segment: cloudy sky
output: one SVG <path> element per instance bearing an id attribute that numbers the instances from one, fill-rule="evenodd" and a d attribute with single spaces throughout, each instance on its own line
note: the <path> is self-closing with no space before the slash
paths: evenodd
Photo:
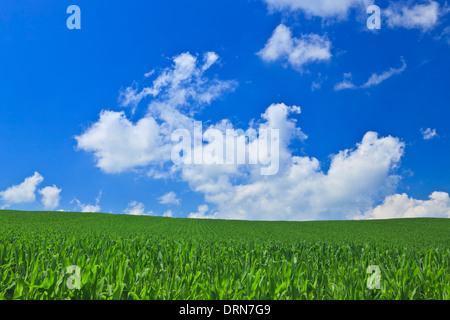
<path id="1" fill-rule="evenodd" d="M 450 102 L 450 7 L 443 1 L 297 0 L 143 1 L 7 1 L 0 3 L 0 208 L 20 210 L 56 210 L 178 217 L 269 220 L 371 219 L 413 217 L 450 217 L 450 134 L 449 130 Z M 213 129 L 248 134 L 263 129 L 279 129 L 279 169 L 275 175 L 261 175 L 262 164 L 198 164 L 174 163 L 172 133 L 181 127 L 191 132 L 195 121 L 202 121 L 202 130 Z M 65 10 L 74 3 L 81 9 L 81 29 L 68 29 L 66 22 L 71 14 Z M 369 29 L 367 8 L 374 3 L 380 8 L 380 29 Z M 256 136 L 248 144 L 263 138 Z"/>

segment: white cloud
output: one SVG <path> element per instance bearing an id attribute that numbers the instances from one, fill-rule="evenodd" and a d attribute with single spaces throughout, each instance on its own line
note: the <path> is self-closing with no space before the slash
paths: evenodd
<path id="1" fill-rule="evenodd" d="M 374 1 L 368 0 L 264 0 L 268 5 L 271 10 L 286 11 L 295 12 L 300 11 L 304 12 L 308 16 L 318 16 L 324 18 L 329 18 L 333 17 L 344 18 L 347 16 L 349 11 L 353 8 L 365 8 Z"/>
<path id="2" fill-rule="evenodd" d="M 173 215 L 173 214 L 171 210 L 167 210 L 167 211 L 163 213 L 163 217 L 172 217 Z"/>
<path id="3" fill-rule="evenodd" d="M 364 84 L 358 86 L 354 84 L 351 80 L 351 73 L 344 73 L 344 80 L 334 85 L 334 90 L 337 91 L 348 89 L 367 88 L 372 87 L 378 85 L 384 81 L 395 75 L 401 74 L 407 67 L 406 63 L 403 58 L 401 58 L 402 66 L 398 68 L 392 68 L 392 67 L 385 71 L 379 74 L 373 73 L 369 78 Z"/>
<path id="4" fill-rule="evenodd" d="M 450 218 L 450 201 L 449 194 L 444 192 L 434 192 L 429 196 L 429 200 L 417 200 L 409 197 L 405 194 L 395 194 L 387 197 L 382 204 L 368 211 L 362 215 L 355 216 L 356 219 L 382 219 L 405 218 L 431 217 L 442 218 Z"/>
<path id="5" fill-rule="evenodd" d="M 361 86 L 362 88 L 366 88 L 371 87 L 377 85 L 386 80 L 394 75 L 396 75 L 402 73 L 406 68 L 406 62 L 402 59 L 401 58 L 402 64 L 403 65 L 399 68 L 390 68 L 389 70 L 385 71 L 380 74 L 372 74 L 371 76 L 366 83 Z"/>
<path id="6" fill-rule="evenodd" d="M 53 187 L 48 186 L 43 188 L 39 190 L 39 194 L 43 195 L 41 201 L 45 208 L 50 210 L 54 209 L 59 206 L 59 205 L 61 198 L 60 194 L 62 190 L 56 187 L 56 185 L 51 186 Z"/>
<path id="7" fill-rule="evenodd" d="M 184 106 L 192 104 L 198 105 L 205 104 L 210 104 L 212 100 L 216 99 L 224 92 L 232 90 L 236 87 L 237 83 L 234 81 L 210 80 L 204 75 L 207 70 L 219 60 L 219 56 L 213 52 L 206 52 L 203 58 L 203 64 L 199 64 L 197 57 L 187 52 L 174 57 L 172 66 L 164 69 L 154 81 L 150 87 L 144 87 L 139 93 L 136 83 L 129 87 L 121 91 L 119 99 L 123 107 L 130 106 L 134 108 L 146 97 L 160 98 L 162 103 L 167 106 L 173 107 Z M 152 107 L 156 107 L 160 103 L 155 103 Z"/>
<path id="8" fill-rule="evenodd" d="M 80 203 L 79 205 L 82 210 L 83 213 L 88 213 L 86 212 L 92 213 L 99 212 L 101 209 L 99 205 L 94 205 L 86 204 L 88 205 L 82 204 Z"/>
<path id="9" fill-rule="evenodd" d="M 317 74 L 317 79 L 312 82 L 311 87 L 311 91 L 315 91 L 320 89 L 321 88 L 323 83 L 327 80 L 328 76 L 324 76 L 320 73 Z"/>
<path id="10" fill-rule="evenodd" d="M 81 209 L 81 212 L 86 213 L 93 213 L 98 212 L 102 209 L 101 208 L 99 205 L 102 194 L 102 192 L 100 189 L 99 195 L 95 198 L 96 202 L 95 205 L 89 204 L 85 204 L 81 203 L 77 198 L 73 199 L 70 203 L 76 202 L 78 207 Z"/>
<path id="11" fill-rule="evenodd" d="M 143 203 L 135 201 L 131 201 L 123 212 L 123 213 L 131 215 L 153 215 L 153 211 L 145 212 L 145 206 Z"/>
<path id="12" fill-rule="evenodd" d="M 436 131 L 436 129 L 426 128 L 428 129 L 421 129 L 421 133 L 422 133 L 424 141 L 425 140 L 429 140 L 433 138 L 438 137 L 438 135 Z"/>
<path id="13" fill-rule="evenodd" d="M 320 83 L 322 82 L 314 81 L 313 81 L 311 85 L 311 91 L 319 90 L 320 89 L 322 84 Z"/>
<path id="14" fill-rule="evenodd" d="M 279 60 L 286 62 L 295 69 L 300 71 L 304 65 L 315 62 L 319 62 L 328 61 L 332 56 L 330 51 L 331 47 L 331 43 L 326 36 L 320 36 L 316 34 L 311 34 L 303 35 L 299 38 L 293 37 L 290 29 L 281 23 L 275 30 L 263 49 L 257 53 L 265 62 L 273 62 Z"/>
<path id="15" fill-rule="evenodd" d="M 368 210 L 376 199 L 390 193 L 394 189 L 399 177 L 390 172 L 398 165 L 403 152 L 403 143 L 392 137 L 379 138 L 375 132 L 368 132 L 355 149 L 342 151 L 331 158 L 331 165 L 327 172 L 321 171 L 318 159 L 307 157 L 289 156 L 290 162 L 286 162 L 283 169 L 278 175 L 266 177 L 252 175 L 244 182 L 233 185 L 225 175 L 212 177 L 189 175 L 184 175 L 194 189 L 204 193 L 206 201 L 216 205 L 218 210 L 216 217 L 229 219 L 300 220 L 343 218 Z"/>
<path id="16" fill-rule="evenodd" d="M 321 170 L 318 159 L 305 156 L 293 156 L 289 147 L 293 139 L 305 139 L 304 135 L 290 116 L 299 112 L 297 108 L 279 104 L 272 104 L 261 117 L 260 127 L 273 127 L 280 128 L 280 170 L 276 176 L 261 176 L 257 166 L 238 167 L 194 165 L 180 167 L 183 180 L 187 181 L 191 189 L 204 195 L 206 201 L 217 208 L 214 217 L 227 219 L 302 220 L 342 218 L 368 210 L 376 199 L 381 199 L 394 190 L 399 178 L 393 171 L 398 165 L 403 153 L 404 144 L 396 138 L 390 137 L 379 138 L 375 132 L 368 132 L 355 149 L 345 150 L 331 157 L 331 164 L 328 171 Z M 191 215 L 195 217 L 207 215 L 205 209 Z"/>
<path id="17" fill-rule="evenodd" d="M 158 199 L 160 204 L 172 204 L 179 205 L 180 203 L 180 199 L 178 198 L 177 197 L 175 192 L 172 191 L 165 194 Z"/>
<path id="18" fill-rule="evenodd" d="M 12 204 L 29 203 L 34 202 L 36 198 L 36 194 L 35 194 L 37 186 L 45 179 L 36 171 L 33 176 L 26 178 L 21 184 L 12 186 L 5 190 L 0 192 L 0 196 L 2 200 L 6 203 L 5 208 Z"/>
<path id="19" fill-rule="evenodd" d="M 336 84 L 335 83 L 334 89 L 335 91 L 339 91 L 347 89 L 351 89 L 355 88 L 355 86 L 351 81 L 347 80 L 343 80 L 343 81 Z"/>
<path id="20" fill-rule="evenodd" d="M 352 77 L 351 73 L 344 73 L 344 80 L 336 84 L 335 83 L 334 90 L 337 91 L 338 91 L 346 89 L 352 89 L 357 87 L 352 83 L 351 79 Z"/>
<path id="21" fill-rule="evenodd" d="M 206 78 L 205 73 L 213 64 L 217 63 L 218 55 L 212 52 L 208 52 L 204 55 L 203 64 L 199 63 L 197 58 L 187 52 L 174 57 L 172 66 L 161 71 L 150 87 L 145 87 L 139 93 L 136 86 L 126 88 L 122 93 L 122 106 L 136 106 L 144 98 L 148 96 L 153 97 L 148 107 L 147 115 L 134 123 L 127 118 L 124 112 L 102 111 L 99 120 L 95 123 L 82 134 L 75 137 L 78 149 L 93 153 L 98 167 L 105 173 L 119 173 L 137 167 L 144 167 L 170 160 L 172 147 L 171 134 L 176 128 L 187 128 L 192 126 L 193 120 L 189 114 L 218 98 L 225 92 L 234 90 L 237 84 L 235 81 L 225 81 Z"/>
<path id="22" fill-rule="evenodd" d="M 189 214 L 189 218 L 200 219 L 215 219 L 215 218 L 217 214 L 208 214 L 206 213 L 210 210 L 209 209 L 208 205 L 205 204 L 203 205 L 198 206 L 198 211 L 196 212 L 192 212 Z"/>
<path id="23" fill-rule="evenodd" d="M 208 69 L 219 60 L 219 56 L 214 52 L 207 52 L 204 56 L 203 60 L 204 62 L 203 66 L 201 67 L 202 71 L 204 71 Z"/>
<path id="24" fill-rule="evenodd" d="M 99 120 L 81 135 L 76 137 L 78 144 L 78 148 L 88 152 L 93 152 L 97 162 L 97 167 L 108 173 L 117 173 L 138 166 L 144 166 L 155 160 L 160 160 L 164 158 L 163 152 L 160 148 L 162 143 L 160 135 L 160 128 L 153 117 L 145 117 L 141 119 L 135 124 L 128 120 L 123 112 L 106 111 L 102 111 Z"/>
<path id="25" fill-rule="evenodd" d="M 448 45 L 450 45 L 450 26 L 448 26 L 444 28 L 440 34 L 433 39 L 437 40 L 441 40 L 441 39 L 447 42 Z"/>
<path id="26" fill-rule="evenodd" d="M 165 97 L 150 102 L 148 115 L 133 124 L 123 114 L 112 112 L 88 129 L 79 141 L 79 147 L 96 154 L 97 164 L 103 171 L 111 173 L 144 166 L 151 177 L 159 177 L 179 179 L 188 183 L 190 189 L 204 196 L 206 202 L 188 216 L 192 218 L 210 218 L 272 220 L 304 220 L 354 218 L 370 211 L 375 204 L 393 194 L 400 178 L 395 172 L 404 153 L 404 143 L 393 136 L 380 137 L 374 132 L 367 132 L 355 146 L 330 156 L 330 167 L 322 170 L 319 160 L 313 157 L 295 155 L 291 147 L 293 141 L 303 140 L 307 138 L 298 125 L 295 116 L 300 114 L 301 108 L 280 103 L 270 105 L 260 117 L 251 121 L 247 129 L 240 130 L 250 138 L 244 152 L 247 159 L 256 157 L 255 149 L 251 148 L 265 138 L 254 134 L 260 129 L 279 129 L 279 169 L 274 176 L 262 176 L 260 170 L 263 165 L 240 165 L 174 164 L 169 156 L 173 145 L 170 141 L 170 134 L 177 128 L 191 128 L 194 120 L 194 113 L 183 107 L 188 99 L 192 104 L 193 96 L 198 97 L 198 81 L 189 81 L 181 85 L 191 74 L 201 72 L 202 67 L 216 62 L 218 58 L 210 54 L 204 56 L 203 65 L 199 66 L 193 56 L 183 55 L 171 70 L 167 69 L 155 79 L 152 88 L 164 88 L 160 94 Z M 379 75 L 373 75 L 364 86 L 375 85 L 404 70 L 406 63 L 399 69 L 393 68 Z M 226 118 L 203 129 L 213 128 L 223 132 L 230 130 L 236 134 L 240 131 Z M 131 214 L 146 214 L 142 203 L 133 201 L 124 212 Z M 145 130 L 141 120 L 150 118 L 156 122 L 155 130 Z M 278 49 L 269 45 L 267 56 L 272 57 L 279 56 Z M 168 203 L 176 201 L 176 195 L 165 195 L 159 200 Z M 156 141 L 151 147 L 141 141 Z M 352 75 L 344 75 L 348 81 Z M 187 96 L 186 91 L 195 93 Z M 207 84 L 203 79 L 201 87 Z M 293 40 L 288 32 L 287 38 Z"/>
<path id="27" fill-rule="evenodd" d="M 257 122 L 252 122 L 248 129 L 242 131 L 249 139 L 248 146 L 244 149 L 245 154 L 238 154 L 248 159 L 257 159 L 258 153 L 256 146 L 261 145 L 265 146 L 264 137 L 253 135 L 261 129 L 279 129 L 279 148 L 276 152 L 278 163 L 279 173 L 287 169 L 286 164 L 291 161 L 291 153 L 289 149 L 290 142 L 294 139 L 303 140 L 307 137 L 296 124 L 296 119 L 289 118 L 290 115 L 300 114 L 300 108 L 296 106 L 289 106 L 282 104 L 272 104 L 261 116 L 261 120 Z M 194 191 L 207 194 L 214 198 L 220 198 L 222 194 L 225 194 L 233 187 L 232 180 L 236 178 L 246 180 L 261 179 L 261 169 L 266 166 L 260 164 L 244 165 L 231 164 L 229 165 L 184 165 L 177 168 L 181 173 L 183 179 L 188 182 Z M 239 129 L 234 128 L 230 122 L 222 121 L 219 125 L 213 126 L 222 131 L 228 130 L 233 131 L 237 135 Z"/>
<path id="28" fill-rule="evenodd" d="M 147 78 L 154 74 L 155 72 L 155 70 L 152 70 L 144 74 L 144 77 Z"/>
<path id="29" fill-rule="evenodd" d="M 435 1 L 428 1 L 427 3 L 417 4 L 413 6 L 409 6 L 403 3 L 394 2 L 383 12 L 383 16 L 386 16 L 388 27 L 401 27 L 409 29 L 420 29 L 423 31 L 428 31 L 437 25 L 439 16 L 443 13 L 440 9 L 439 4 Z"/>

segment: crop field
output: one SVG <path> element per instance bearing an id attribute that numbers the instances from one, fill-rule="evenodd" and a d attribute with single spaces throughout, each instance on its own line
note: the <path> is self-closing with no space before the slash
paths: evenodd
<path id="1" fill-rule="evenodd" d="M 170 299 L 174 300 L 189 299 L 318 299 L 450 299 L 450 219 L 419 219 L 352 221 L 274 222 L 203 220 L 87 213 L 0 211 L 0 299 Z M 368 279 L 374 274 L 366 271 L 372 264 L 379 267 L 380 288 L 368 288 Z"/>

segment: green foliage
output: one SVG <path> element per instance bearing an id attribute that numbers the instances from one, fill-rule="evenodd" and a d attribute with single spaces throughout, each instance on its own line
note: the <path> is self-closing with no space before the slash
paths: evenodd
<path id="1" fill-rule="evenodd" d="M 450 219 L 415 219 L 371 221 L 266 222 L 182 219 L 102 214 L 0 211 L 0 299 L 110 299 L 316 299 L 450 299 Z M 367 289 L 367 281 L 371 274 L 366 273 L 368 265 L 378 265 L 381 270 L 381 289 Z M 81 288 L 70 290 L 67 284 L 71 275 L 65 271 L 73 264 L 81 268 Z"/>

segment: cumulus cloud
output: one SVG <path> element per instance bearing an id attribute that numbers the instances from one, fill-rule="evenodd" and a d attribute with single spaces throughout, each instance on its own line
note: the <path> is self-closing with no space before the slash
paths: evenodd
<path id="1" fill-rule="evenodd" d="M 296 120 L 290 116 L 300 114 L 301 110 L 298 106 L 289 106 L 282 103 L 278 104 L 272 104 L 261 116 L 261 120 L 249 125 L 247 130 L 235 129 L 229 121 L 223 121 L 214 127 L 223 131 L 230 131 L 241 140 L 249 139 L 244 149 L 238 153 L 237 158 L 243 158 L 249 161 L 239 165 L 234 162 L 234 164 L 220 165 L 213 164 L 209 165 L 197 165 L 193 164 L 177 166 L 177 170 L 185 181 L 189 182 L 192 189 L 209 195 L 214 194 L 219 197 L 233 186 L 232 183 L 233 178 L 244 179 L 258 179 L 269 162 L 264 157 L 258 161 L 260 155 L 259 150 L 265 151 L 265 146 L 267 146 L 267 141 L 264 136 L 255 134 L 263 130 L 269 130 L 274 129 L 278 130 L 279 136 L 278 144 L 279 148 L 275 150 L 273 160 L 276 160 L 276 168 L 277 173 L 283 172 L 287 168 L 286 163 L 290 162 L 291 154 L 289 146 L 292 140 L 303 140 L 308 138 L 296 124 Z M 242 131 L 240 135 L 239 130 Z"/>
<path id="2" fill-rule="evenodd" d="M 2 200 L 6 203 L 5 208 L 12 204 L 29 203 L 34 202 L 36 198 L 36 194 L 35 194 L 37 186 L 45 179 L 37 172 L 35 172 L 34 175 L 27 178 L 20 184 L 12 186 L 3 191 L 0 192 L 0 196 Z"/>
<path id="3" fill-rule="evenodd" d="M 189 183 L 191 189 L 204 195 L 206 201 L 218 208 L 213 217 L 229 219 L 299 220 L 338 218 L 345 218 L 349 214 L 356 214 L 369 209 L 376 199 L 381 199 L 394 190 L 399 178 L 393 172 L 398 165 L 403 154 L 404 143 L 393 137 L 379 137 L 375 132 L 368 132 L 355 148 L 342 151 L 331 157 L 331 165 L 327 171 L 322 170 L 317 158 L 293 156 L 290 146 L 293 141 L 307 138 L 291 116 L 300 113 L 299 107 L 290 107 L 284 104 L 272 104 L 261 116 L 259 127 L 280 128 L 280 146 L 279 155 L 280 169 L 277 175 L 261 176 L 257 166 L 239 166 L 185 165 L 179 168 L 183 180 Z M 204 208 L 191 215 L 195 217 L 208 215 Z"/>
<path id="4" fill-rule="evenodd" d="M 177 196 L 175 192 L 172 191 L 165 194 L 158 199 L 160 204 L 173 204 L 178 205 L 180 204 L 180 200 Z"/>
<path id="5" fill-rule="evenodd" d="M 368 132 L 356 148 L 342 151 L 336 155 L 332 156 L 330 168 L 326 172 L 320 169 L 320 163 L 316 158 L 291 156 L 280 174 L 263 178 L 256 176 L 250 176 L 245 183 L 233 184 L 223 175 L 212 178 L 185 176 L 195 189 L 204 193 L 207 201 L 216 205 L 218 209 L 216 217 L 230 219 L 298 220 L 342 218 L 368 210 L 376 199 L 382 197 L 392 191 L 400 178 L 391 172 L 398 164 L 403 153 L 404 144 L 394 137 L 386 137 L 380 138 L 375 132 Z"/>
<path id="6" fill-rule="evenodd" d="M 364 214 L 355 216 L 356 219 L 382 219 L 405 218 L 433 217 L 440 218 L 450 218 L 450 201 L 449 194 L 444 192 L 434 192 L 429 196 L 429 200 L 419 200 L 408 197 L 406 194 L 396 194 L 386 197 L 383 203 L 373 209 L 369 210 Z"/>
<path id="7" fill-rule="evenodd" d="M 173 162 L 170 155 L 174 145 L 170 137 L 174 129 L 185 128 L 192 134 L 195 115 L 186 106 L 192 106 L 193 97 L 199 94 L 199 81 L 192 79 L 181 85 L 192 74 L 201 74 L 218 60 L 218 56 L 212 53 L 204 54 L 202 65 L 198 63 L 195 57 L 185 55 L 170 69 L 165 69 L 153 83 L 152 90 L 160 88 L 158 95 L 165 97 L 150 101 L 147 115 L 133 124 L 123 113 L 102 113 L 99 120 L 78 138 L 79 148 L 94 152 L 99 167 L 108 174 L 144 166 L 151 177 L 173 178 L 187 183 L 190 189 L 204 196 L 205 203 L 189 214 L 190 218 L 210 218 L 268 220 L 296 220 L 337 219 L 361 217 L 372 210 L 374 205 L 394 194 L 400 178 L 396 173 L 404 152 L 404 144 L 400 139 L 390 136 L 381 137 L 375 132 L 370 131 L 361 136 L 361 141 L 331 156 L 329 168 L 324 168 L 319 160 L 311 156 L 294 154 L 292 143 L 308 139 L 296 122 L 301 112 L 300 107 L 277 103 L 271 104 L 259 117 L 249 122 L 247 128 L 237 129 L 228 118 L 207 125 L 206 130 L 214 129 L 222 133 L 229 132 L 239 141 L 245 141 L 244 147 L 235 154 L 236 158 L 251 160 L 243 163 L 217 164 Z M 263 129 L 278 129 L 277 171 L 271 175 L 263 175 L 261 170 L 267 166 L 267 161 L 253 161 L 259 157 L 257 146 L 263 145 L 262 150 L 267 152 L 267 137 L 257 133 Z M 404 70 L 406 63 L 398 69 L 391 69 L 378 75 L 373 75 L 363 86 L 372 86 Z M 143 203 L 132 201 L 124 212 L 130 214 L 146 214 Z M 163 203 L 177 203 L 177 195 L 169 192 L 158 199 Z M 198 148 L 207 149 L 213 142 L 207 139 L 193 148 L 192 153 L 196 154 Z M 269 46 L 266 55 L 273 57 L 279 56 L 277 49 Z M 145 118 L 156 124 L 154 131 L 146 129 L 153 126 L 142 122 Z M 204 78 L 200 87 L 209 86 Z M 208 154 L 201 153 L 205 160 L 210 160 Z M 287 39 L 293 41 L 291 35 L 287 32 Z M 350 81 L 352 75 L 348 74 L 346 79 Z M 225 148 L 229 148 L 227 140 Z"/>
<path id="8" fill-rule="evenodd" d="M 407 4 L 399 2 L 394 2 L 385 10 L 383 14 L 386 18 L 389 27 L 401 27 L 409 29 L 420 29 L 423 31 L 429 31 L 437 25 L 439 16 L 445 12 L 440 9 L 439 4 L 435 1 L 429 1 L 424 3 L 411 6 Z"/>
<path id="9" fill-rule="evenodd" d="M 133 168 L 146 166 L 170 160 L 172 146 L 171 135 L 174 130 L 180 128 L 187 128 L 192 126 L 192 113 L 218 98 L 225 92 L 234 90 L 237 85 L 236 81 L 225 81 L 206 77 L 205 72 L 220 59 L 217 54 L 212 52 L 207 52 L 200 64 L 197 57 L 188 53 L 181 54 L 173 58 L 173 65 L 162 70 L 150 87 L 144 87 L 140 92 L 136 86 L 126 88 L 121 95 L 122 105 L 136 107 L 139 102 L 146 97 L 152 97 L 146 116 L 134 123 L 126 117 L 124 112 L 103 110 L 100 114 L 99 120 L 93 124 L 82 134 L 75 137 L 78 149 L 88 152 L 93 153 L 97 165 L 104 173 L 119 173 Z"/>
<path id="10" fill-rule="evenodd" d="M 63 191 L 54 185 L 52 186 L 48 186 L 43 188 L 38 191 L 42 196 L 42 197 L 41 201 L 45 208 L 50 210 L 55 208 L 58 207 L 61 199 L 60 193 Z"/>
<path id="11" fill-rule="evenodd" d="M 341 19 L 346 17 L 352 8 L 365 8 L 374 1 L 368 0 L 313 0 L 315 1 L 307 0 L 264 0 L 268 5 L 271 10 L 294 12 L 298 12 L 300 11 L 304 13 L 308 16 L 316 16 L 326 18 L 336 17 Z"/>
<path id="12" fill-rule="evenodd" d="M 122 90 L 120 94 L 119 100 L 124 107 L 130 106 L 134 108 L 146 97 L 158 98 L 162 101 L 154 101 L 153 108 L 158 109 L 159 102 L 172 107 L 192 105 L 210 104 L 212 100 L 216 99 L 224 92 L 232 90 L 236 87 L 237 83 L 231 80 L 227 81 L 206 78 L 205 73 L 210 67 L 218 62 L 219 56 L 213 52 L 208 52 L 204 54 L 202 64 L 200 64 L 197 57 L 187 52 L 185 52 L 173 58 L 173 65 L 161 71 L 158 77 L 153 81 L 151 86 L 145 87 L 139 92 L 136 83 Z"/>
<path id="13" fill-rule="evenodd" d="M 428 129 L 421 129 L 421 133 L 422 133 L 424 141 L 425 140 L 429 140 L 433 138 L 438 137 L 438 135 L 436 131 L 436 129 L 426 128 Z"/>
<path id="14" fill-rule="evenodd" d="M 146 212 L 145 210 L 145 206 L 143 203 L 135 201 L 131 201 L 123 212 L 123 213 L 131 215 L 153 215 L 153 212 L 151 211 Z"/>
<path id="15" fill-rule="evenodd" d="M 75 137 L 78 143 L 78 148 L 87 152 L 93 152 L 99 168 L 108 173 L 117 173 L 138 166 L 144 166 L 154 160 L 164 160 L 164 150 L 160 148 L 162 144 L 160 133 L 160 128 L 153 117 L 147 117 L 140 119 L 137 123 L 133 123 L 125 117 L 124 112 L 102 111 L 100 115 L 99 120 L 80 136 Z"/>
<path id="16" fill-rule="evenodd" d="M 330 51 L 331 47 L 331 43 L 326 36 L 320 36 L 316 34 L 311 34 L 303 35 L 299 38 L 293 37 L 291 30 L 283 24 L 280 24 L 274 31 L 272 35 L 267 42 L 264 48 L 258 52 L 258 55 L 266 62 L 282 61 L 288 64 L 296 70 L 302 70 L 303 66 L 310 63 L 328 61 L 332 56 Z"/>

